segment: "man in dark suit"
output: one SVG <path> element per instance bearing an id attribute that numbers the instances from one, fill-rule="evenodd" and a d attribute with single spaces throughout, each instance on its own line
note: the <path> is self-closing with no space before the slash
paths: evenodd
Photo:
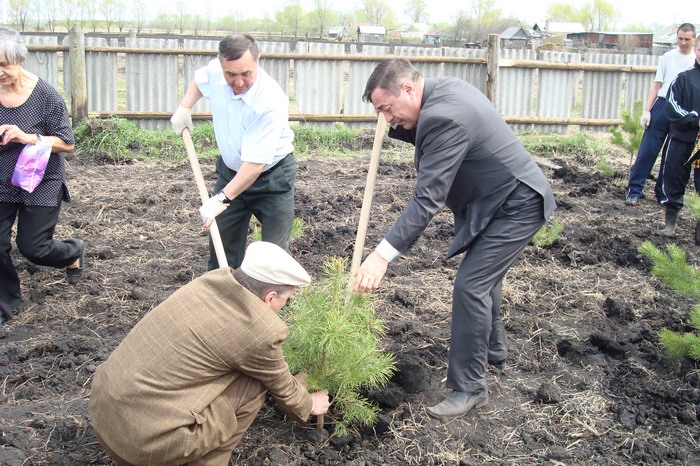
<path id="1" fill-rule="evenodd" d="M 150 464 L 228 465 L 233 450 L 255 418 L 268 393 L 289 416 L 296 420 L 305 420 L 311 415 L 325 414 L 329 406 L 328 394 L 324 391 L 309 393 L 304 385 L 291 374 L 280 346 L 288 334 L 288 328 L 277 314 L 298 286 L 306 286 L 310 281 L 308 274 L 285 250 L 271 243 L 259 241 L 250 244 L 239 269 L 221 268 L 207 273 L 183 287 L 147 314 L 130 332 L 105 362 L 98 367 L 93 379 L 89 407 L 92 426 L 101 445 L 119 465 Z"/>
<path id="2" fill-rule="evenodd" d="M 414 195 L 399 218 L 376 249 L 366 258 L 355 277 L 354 292 L 365 292 L 378 287 L 390 261 L 400 254 L 405 254 L 416 242 L 434 215 L 445 205 L 454 212 L 456 236 L 447 254 L 447 258 L 466 252 L 456 276 L 453 294 L 451 338 L 446 387 L 452 390 L 440 404 L 426 409 L 428 414 L 444 421 L 466 414 L 470 409 L 488 404 L 488 390 L 485 374 L 488 363 L 504 367 L 507 354 L 505 336 L 501 315 L 501 284 L 505 274 L 556 207 L 550 185 L 543 173 L 488 99 L 474 86 L 452 77 L 424 79 L 407 59 L 391 59 L 379 64 L 368 80 L 363 98 L 383 114 L 391 126 L 389 136 L 414 144 L 417 181 Z"/>

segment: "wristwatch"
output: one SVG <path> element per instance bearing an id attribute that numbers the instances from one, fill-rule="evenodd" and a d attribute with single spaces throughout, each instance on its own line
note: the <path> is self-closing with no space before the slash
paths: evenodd
<path id="1" fill-rule="evenodd" d="M 221 191 L 215 195 L 216 199 L 224 204 L 229 204 L 231 203 L 231 199 L 229 199 L 222 190 L 222 191 Z"/>

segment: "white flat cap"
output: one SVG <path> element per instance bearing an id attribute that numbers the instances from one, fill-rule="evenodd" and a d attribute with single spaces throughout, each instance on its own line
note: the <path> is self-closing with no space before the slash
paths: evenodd
<path id="1" fill-rule="evenodd" d="M 272 243 L 263 241 L 258 241 L 250 244 L 247 249 L 241 265 L 241 270 L 250 277 L 265 283 L 282 285 L 303 286 L 307 286 L 311 281 L 310 277 L 303 267 L 282 248 Z"/>

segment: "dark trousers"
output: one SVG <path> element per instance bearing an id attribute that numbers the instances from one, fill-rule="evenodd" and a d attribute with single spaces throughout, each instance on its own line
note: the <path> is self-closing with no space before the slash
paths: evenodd
<path id="1" fill-rule="evenodd" d="M 289 154 L 269 171 L 263 172 L 251 186 L 234 200 L 228 208 L 216 217 L 229 267 L 238 268 L 244 257 L 251 216 L 254 215 L 260 221 L 262 228 L 262 240 L 273 243 L 288 251 L 294 213 L 294 185 L 296 178 L 296 164 L 293 154 Z M 215 185 L 214 192 L 220 191 L 237 173 L 226 167 L 220 157 L 217 161 L 217 171 L 220 175 Z M 209 271 L 218 268 L 218 264 L 211 240 L 210 239 L 210 256 L 208 264 Z"/>
<path id="2" fill-rule="evenodd" d="M 657 98 L 652 107 L 650 125 L 645 131 L 634 163 L 631 169 L 627 189 L 627 197 L 641 197 L 645 183 L 651 172 L 661 149 L 668 134 L 670 124 L 666 114 L 666 99 L 662 98 Z M 661 187 L 663 176 L 664 163 L 663 154 L 655 189 L 655 194 L 657 201 L 662 202 L 664 198 L 664 195 Z"/>
<path id="3" fill-rule="evenodd" d="M 21 299 L 19 278 L 10 255 L 12 227 L 17 219 L 17 227 L 16 244 L 21 254 L 32 262 L 38 265 L 62 268 L 72 264 L 78 257 L 80 253 L 80 243 L 75 240 L 59 241 L 52 239 L 60 211 L 60 201 L 57 207 L 31 206 L 20 204 L 0 202 L 0 309 L 3 319 L 11 318 L 15 309 L 19 306 Z"/>
<path id="4" fill-rule="evenodd" d="M 664 148 L 664 159 L 662 160 L 664 171 L 664 176 L 662 182 L 662 188 L 665 198 L 661 203 L 669 210 L 678 211 L 683 207 L 683 199 L 686 187 L 689 180 L 693 163 L 687 161 L 695 145 L 695 141 L 689 142 L 684 142 L 669 138 Z M 698 187 L 700 182 L 700 176 L 699 171 L 697 168 L 694 173 L 694 179 L 696 191 L 700 192 Z"/>
<path id="5" fill-rule="evenodd" d="M 542 196 L 521 182 L 484 230 L 474 240 L 459 267 L 455 281 L 453 295 L 451 335 L 447 381 L 447 387 L 454 390 L 471 392 L 486 388 L 486 362 L 504 360 L 507 354 L 506 342 L 501 313 L 501 291 L 502 279 L 535 234 L 545 222 Z"/>

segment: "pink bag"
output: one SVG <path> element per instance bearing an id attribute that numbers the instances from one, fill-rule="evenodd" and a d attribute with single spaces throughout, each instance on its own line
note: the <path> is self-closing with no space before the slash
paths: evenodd
<path id="1" fill-rule="evenodd" d="M 51 152 L 51 144 L 40 142 L 34 145 L 25 145 L 18 158 L 11 181 L 11 185 L 19 187 L 30 193 L 39 185 L 43 178 L 45 171 Z"/>

